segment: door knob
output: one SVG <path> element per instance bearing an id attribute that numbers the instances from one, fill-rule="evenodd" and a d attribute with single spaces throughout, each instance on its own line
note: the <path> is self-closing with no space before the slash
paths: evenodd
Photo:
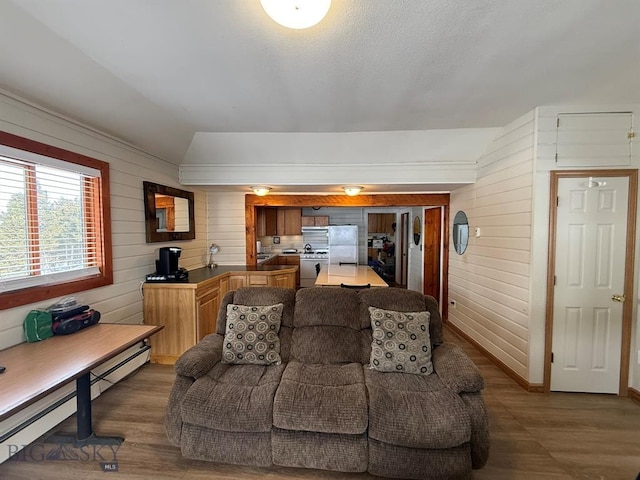
<path id="1" fill-rule="evenodd" d="M 625 295 L 613 294 L 611 297 L 612 300 L 618 302 L 624 302 L 625 298 Z"/>

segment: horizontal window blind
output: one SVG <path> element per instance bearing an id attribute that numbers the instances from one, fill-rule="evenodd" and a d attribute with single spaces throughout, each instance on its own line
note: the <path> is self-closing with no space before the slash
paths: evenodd
<path id="1" fill-rule="evenodd" d="M 18 158 L 8 155 L 9 151 L 3 149 L 0 153 L 0 292 L 73 280 L 99 274 L 101 261 L 99 244 L 101 231 L 99 171 L 58 160 L 52 165 L 51 161 L 40 161 L 47 157 L 25 159 L 25 154 Z"/>

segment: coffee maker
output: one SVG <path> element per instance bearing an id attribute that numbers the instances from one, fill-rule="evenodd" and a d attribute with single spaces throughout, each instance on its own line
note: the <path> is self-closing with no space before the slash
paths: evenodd
<path id="1" fill-rule="evenodd" d="M 146 277 L 147 281 L 176 281 L 185 280 L 188 278 L 188 274 L 187 270 L 178 266 L 178 260 L 181 254 L 182 249 L 178 247 L 163 247 L 159 249 L 159 258 L 156 262 L 156 272 Z"/>

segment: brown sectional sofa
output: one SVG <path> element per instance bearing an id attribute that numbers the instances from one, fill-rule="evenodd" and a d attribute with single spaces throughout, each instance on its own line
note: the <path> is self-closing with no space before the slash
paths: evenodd
<path id="1" fill-rule="evenodd" d="M 486 463 L 489 449 L 488 417 L 481 394 L 483 380 L 477 368 L 458 346 L 443 342 L 441 318 L 434 299 L 412 291 L 394 288 L 355 290 L 327 287 L 314 287 L 298 290 L 279 288 L 247 287 L 226 294 L 220 309 L 217 331 L 183 354 L 175 366 L 177 376 L 168 403 L 165 425 L 169 440 L 188 458 L 224 463 L 263 466 L 276 465 L 350 472 L 368 472 L 378 476 L 419 479 L 470 479 L 472 468 L 481 468 Z M 372 335 L 368 306 L 405 312 L 428 311 L 434 373 L 427 375 L 381 372 L 369 368 Z M 221 363 L 227 304 L 272 305 L 284 304 L 279 335 L 282 361 L 280 365 L 233 365 Z"/>

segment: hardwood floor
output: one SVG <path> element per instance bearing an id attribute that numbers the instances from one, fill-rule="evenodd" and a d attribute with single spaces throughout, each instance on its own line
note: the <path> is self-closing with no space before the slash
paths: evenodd
<path id="1" fill-rule="evenodd" d="M 445 337 L 462 345 L 481 370 L 486 380 L 484 395 L 491 419 L 491 454 L 486 468 L 473 472 L 473 480 L 542 479 L 634 480 L 640 471 L 640 405 L 629 399 L 605 395 L 570 394 L 556 393 L 545 395 L 526 392 L 474 348 L 448 330 Z M 0 480 L 63 479 L 67 480 L 118 479 L 181 479 L 186 480 L 211 479 L 232 480 L 249 479 L 337 479 L 370 480 L 377 478 L 367 474 L 354 474 L 274 467 L 267 469 L 215 464 L 182 459 L 178 449 L 168 445 L 163 427 L 164 409 L 174 376 L 172 366 L 146 365 L 131 377 L 110 389 L 93 402 L 94 429 L 102 435 L 124 434 L 126 442 L 115 452 L 106 447 L 100 449 L 66 450 L 60 460 L 46 459 L 56 446 L 35 442 L 12 459 L 0 465 Z M 118 471 L 103 473 L 100 463 L 116 460 Z M 56 431 L 75 431 L 75 416 L 67 420 Z"/>

